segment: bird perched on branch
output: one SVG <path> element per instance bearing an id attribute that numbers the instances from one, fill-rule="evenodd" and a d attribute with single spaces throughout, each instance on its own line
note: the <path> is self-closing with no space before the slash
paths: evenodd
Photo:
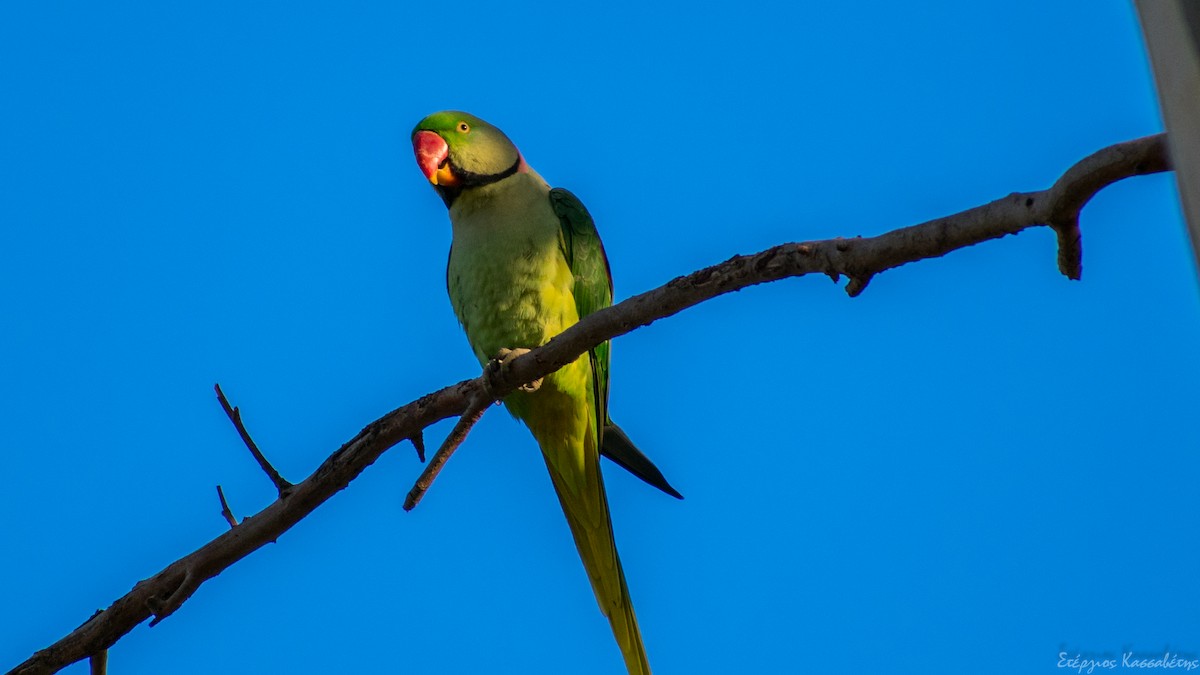
<path id="1" fill-rule="evenodd" d="M 581 202 L 564 188 L 552 189 L 526 162 L 514 144 L 499 129 L 470 114 L 448 110 L 425 117 L 412 132 L 412 140 L 418 166 L 448 207 L 454 237 L 446 275 L 451 304 L 481 365 L 496 357 L 501 367 L 515 357 L 541 345 L 588 314 L 612 304 L 612 283 L 608 263 L 592 218 Z M 606 341 L 535 385 L 529 385 L 503 399 L 509 411 L 529 428 L 539 445 L 599 605 L 610 622 L 630 674 L 651 673 L 615 544 L 599 461 L 601 453 L 662 491 L 682 499 L 654 465 L 608 417 L 609 345 Z"/>

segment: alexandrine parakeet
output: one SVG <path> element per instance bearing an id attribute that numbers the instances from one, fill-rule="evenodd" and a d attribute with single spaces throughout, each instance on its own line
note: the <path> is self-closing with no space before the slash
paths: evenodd
<path id="1" fill-rule="evenodd" d="M 447 271 L 447 284 L 452 306 L 481 365 L 505 351 L 538 347 L 585 316 L 612 303 L 612 286 L 608 263 L 592 218 L 579 200 L 565 189 L 553 189 L 527 164 L 513 143 L 499 129 L 469 114 L 449 110 L 428 116 L 416 126 L 411 136 L 418 165 L 448 207 L 453 236 Z M 600 607 L 609 620 L 630 673 L 643 674 L 650 671 L 614 540 L 599 459 L 602 453 L 651 484 L 679 498 L 655 467 L 607 417 L 609 346 L 607 341 L 545 379 L 535 391 L 517 391 L 503 400 L 509 411 L 529 428 L 538 443 Z"/>

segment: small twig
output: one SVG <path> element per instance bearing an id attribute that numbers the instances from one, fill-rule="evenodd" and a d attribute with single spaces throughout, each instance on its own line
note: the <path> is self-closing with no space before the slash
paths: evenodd
<path id="1" fill-rule="evenodd" d="M 258 464 L 275 486 L 280 497 L 284 496 L 295 486 L 280 475 L 261 452 L 249 434 L 244 425 L 238 408 L 230 405 L 219 384 L 214 386 L 220 404 Z"/>
<path id="2" fill-rule="evenodd" d="M 108 650 L 106 649 L 91 656 L 89 660 L 90 670 L 90 675 L 106 675 L 107 671 L 107 664 Z"/>
<path id="3" fill-rule="evenodd" d="M 1056 232 L 1058 244 L 1058 265 L 1061 273 L 1073 280 L 1081 279 L 1082 268 L 1082 252 L 1079 220 L 1082 209 L 1099 190 L 1116 181 L 1134 175 L 1144 175 L 1170 169 L 1170 160 L 1166 148 L 1165 133 L 1104 148 L 1081 160 L 1071 167 L 1047 190 L 1026 195 L 1025 206 L 1031 210 L 1049 209 L 1043 221 Z"/>
<path id="4" fill-rule="evenodd" d="M 1082 236 L 1077 215 L 1065 224 L 1051 223 L 1050 226 L 1056 234 L 1058 249 L 1058 266 L 1060 273 L 1073 280 L 1081 280 L 1082 266 L 1082 249 L 1081 240 Z"/>
<path id="5" fill-rule="evenodd" d="M 415 448 L 420 462 L 425 464 L 426 458 L 426 450 L 423 435 L 423 430 L 419 430 L 418 432 L 409 438 Z"/>
<path id="6" fill-rule="evenodd" d="M 485 392 L 470 400 L 470 404 L 430 461 L 408 494 L 403 505 L 404 511 L 410 511 L 418 504 L 449 458 L 466 438 L 472 427 L 476 424 L 493 402 L 492 398 Z"/>
<path id="7" fill-rule="evenodd" d="M 221 514 L 229 524 L 231 528 L 237 527 L 238 523 L 234 515 L 231 510 L 229 505 L 223 492 L 222 486 L 218 484 L 216 487 L 220 502 L 222 507 Z"/>

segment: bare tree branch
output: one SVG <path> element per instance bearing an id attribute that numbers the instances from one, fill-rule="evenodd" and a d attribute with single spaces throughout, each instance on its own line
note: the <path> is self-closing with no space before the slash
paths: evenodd
<path id="1" fill-rule="evenodd" d="M 497 383 L 497 378 L 512 359 L 531 350 L 523 348 L 513 349 L 506 348 L 485 366 L 483 377 L 484 385 L 476 398 L 472 399 L 467 408 L 406 497 L 403 507 L 404 511 L 410 511 L 419 503 L 450 457 L 462 443 L 473 427 L 481 418 L 491 404 L 503 397 L 495 393 L 504 389 L 503 381 Z M 518 388 L 526 391 L 534 391 L 541 386 L 541 377 Z M 421 448 L 421 460 L 425 459 Z"/>
<path id="2" fill-rule="evenodd" d="M 222 507 L 221 514 L 229 524 L 231 528 L 237 527 L 238 523 L 227 501 L 221 485 L 218 484 L 216 487 L 220 502 Z"/>
<path id="3" fill-rule="evenodd" d="M 473 400 L 420 476 L 408 494 L 403 504 L 404 511 L 410 511 L 418 504 L 449 458 L 465 439 L 471 429 L 479 420 L 494 401 L 490 397 L 481 394 Z"/>
<path id="4" fill-rule="evenodd" d="M 272 482 L 276 488 L 278 495 L 282 498 L 294 485 L 282 477 L 261 452 L 245 427 L 241 417 L 239 408 L 230 405 L 219 384 L 215 384 L 214 388 L 218 399 L 223 409 L 235 427 L 243 441 L 260 467 Z"/>
<path id="5" fill-rule="evenodd" d="M 1059 235 L 1059 267 L 1068 277 L 1077 278 L 1081 270 L 1078 231 L 1078 213 L 1097 191 L 1122 178 L 1167 170 L 1165 136 L 1161 134 L 1107 147 L 1075 164 L 1047 191 L 1018 193 L 960 213 L 869 238 L 840 239 L 781 245 L 750 256 L 739 256 L 682 277 L 588 316 L 541 347 L 510 361 L 494 378 L 483 377 L 459 382 L 395 410 L 373 422 L 324 461 L 311 476 L 288 490 L 280 489 L 281 496 L 265 509 L 144 581 L 74 631 L 9 672 L 24 675 L 50 673 L 105 650 L 140 623 L 153 616 L 152 625 L 172 614 L 202 583 L 279 536 L 352 481 L 389 448 L 403 440 L 418 438 L 422 429 L 442 419 L 464 414 L 477 401 L 499 398 L 571 362 L 593 346 L 669 316 L 711 298 L 757 284 L 814 273 L 851 279 L 846 290 L 852 297 L 863 291 L 874 275 L 904 264 L 930 258 L 1039 225 L 1052 226 Z M 226 411 L 242 433 L 238 414 L 224 402 Z"/>

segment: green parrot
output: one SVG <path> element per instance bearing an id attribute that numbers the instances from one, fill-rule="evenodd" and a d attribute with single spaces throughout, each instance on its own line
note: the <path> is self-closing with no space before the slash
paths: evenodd
<path id="1" fill-rule="evenodd" d="M 501 130 L 470 114 L 446 110 L 426 117 L 413 129 L 412 140 L 418 165 L 448 207 L 453 236 L 447 271 L 447 286 L 454 311 L 481 366 L 494 357 L 507 359 L 541 345 L 587 315 L 612 304 L 612 282 L 607 260 L 592 218 L 581 202 L 566 189 L 552 189 L 525 161 L 516 147 Z M 605 342 L 534 386 L 509 394 L 503 401 L 511 414 L 527 426 L 538 443 L 601 610 L 607 616 L 630 674 L 651 673 L 617 551 L 599 461 L 601 454 L 672 496 L 683 498 L 608 416 L 609 344 Z"/>

